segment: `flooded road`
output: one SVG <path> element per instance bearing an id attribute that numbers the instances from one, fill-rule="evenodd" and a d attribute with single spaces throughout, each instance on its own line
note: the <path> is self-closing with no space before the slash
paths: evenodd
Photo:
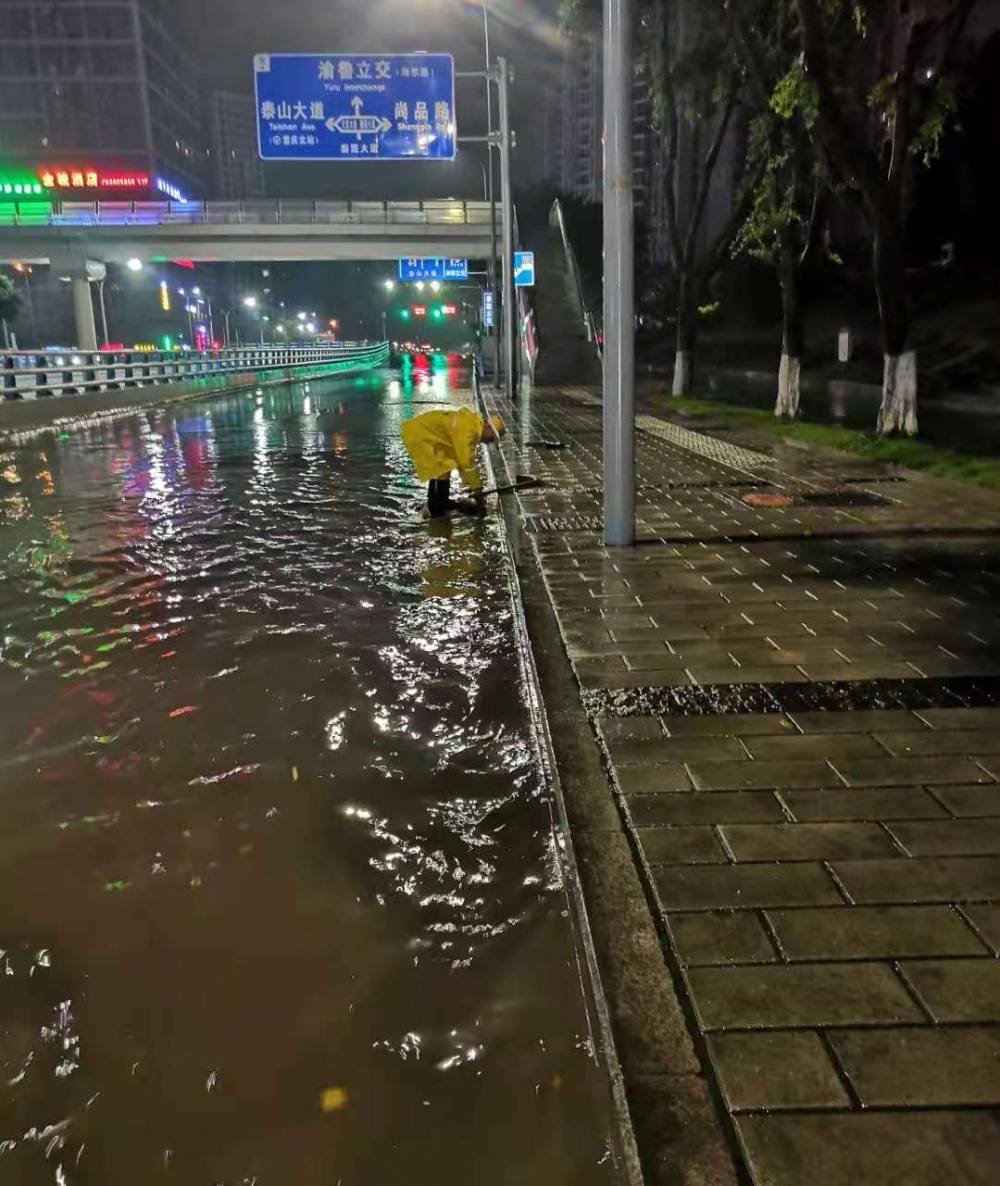
<path id="1" fill-rule="evenodd" d="M 389 372 L 205 400 L 0 451 L 0 1181 L 7 1185 L 354 1186 L 613 1182 L 603 1078 L 594 1063 L 567 909 L 522 684 L 498 521 L 426 524 L 398 433 L 400 422 L 468 379 L 454 370 Z"/>

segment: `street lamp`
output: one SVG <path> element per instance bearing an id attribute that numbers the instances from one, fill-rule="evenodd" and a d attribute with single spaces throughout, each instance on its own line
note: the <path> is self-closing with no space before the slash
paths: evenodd
<path id="1" fill-rule="evenodd" d="M 256 296 L 248 296 L 244 298 L 243 303 L 247 308 L 252 309 L 256 308 L 258 303 Z"/>
<path id="2" fill-rule="evenodd" d="M 142 270 L 143 266 L 142 260 L 136 257 L 127 259 L 126 266 L 130 272 L 137 273 Z"/>
<path id="3" fill-rule="evenodd" d="M 440 282 L 436 280 L 432 280 L 430 283 L 430 287 L 433 292 L 438 292 L 441 286 Z"/>
<path id="4" fill-rule="evenodd" d="M 395 283 L 392 279 L 386 279 L 384 282 L 384 286 L 387 292 L 393 292 L 396 286 Z"/>

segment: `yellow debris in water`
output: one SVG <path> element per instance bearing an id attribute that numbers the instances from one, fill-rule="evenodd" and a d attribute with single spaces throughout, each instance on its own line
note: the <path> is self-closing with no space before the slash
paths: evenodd
<path id="1" fill-rule="evenodd" d="M 552 1090 L 558 1091 L 561 1087 L 563 1082 L 561 1076 L 556 1074 L 550 1078 L 549 1085 Z"/>
<path id="2" fill-rule="evenodd" d="M 321 1095 L 321 1108 L 324 1113 L 328 1113 L 342 1110 L 346 1105 L 348 1101 L 348 1093 L 342 1087 L 331 1087 L 324 1090 Z"/>
<path id="3" fill-rule="evenodd" d="M 293 782 L 297 782 L 299 775 L 297 766 L 293 765 L 291 769 L 292 777 Z"/>

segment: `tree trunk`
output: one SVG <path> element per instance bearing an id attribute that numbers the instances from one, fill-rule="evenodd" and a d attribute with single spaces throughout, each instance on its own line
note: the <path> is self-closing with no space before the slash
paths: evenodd
<path id="1" fill-rule="evenodd" d="M 696 300 L 693 281 L 689 275 L 682 273 L 679 279 L 677 306 L 677 319 L 675 363 L 672 392 L 675 397 L 690 394 L 693 373 L 694 350 L 697 330 L 697 315 Z"/>
<path id="2" fill-rule="evenodd" d="M 779 264 L 779 278 L 782 300 L 782 349 L 778 383 L 778 393 L 774 411 L 774 415 L 794 418 L 799 414 L 800 392 L 800 372 L 803 332 L 797 260 L 790 245 L 782 248 Z"/>
<path id="3" fill-rule="evenodd" d="M 874 223 L 873 262 L 884 354 L 883 395 L 876 430 L 883 435 L 899 432 L 912 436 L 917 433 L 917 361 L 915 352 L 907 349 L 909 330 L 909 313 L 906 285 L 902 227 L 898 212 L 885 209 L 876 212 Z"/>

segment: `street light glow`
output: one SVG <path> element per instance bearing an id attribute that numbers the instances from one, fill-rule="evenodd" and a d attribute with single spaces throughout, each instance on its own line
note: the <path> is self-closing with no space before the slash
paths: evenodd
<path id="1" fill-rule="evenodd" d="M 136 257 L 128 258 L 126 265 L 128 269 L 134 273 L 141 271 L 143 267 L 143 261 Z"/>
<path id="2" fill-rule="evenodd" d="M 243 302 L 246 307 L 252 309 L 257 307 L 257 298 L 253 296 L 246 296 Z"/>
<path id="3" fill-rule="evenodd" d="M 417 281 L 415 285 L 417 291 L 423 292 L 425 286 L 423 281 Z"/>
<path id="4" fill-rule="evenodd" d="M 439 281 L 435 280 L 430 281 L 430 287 L 433 292 L 439 291 L 441 286 Z"/>
<path id="5" fill-rule="evenodd" d="M 314 333 L 316 329 L 316 325 L 312 322 L 308 322 L 305 326 L 305 330 L 309 333 Z"/>
<path id="6" fill-rule="evenodd" d="M 300 321 L 305 321 L 307 316 L 306 312 L 297 312 L 297 319 Z"/>
<path id="7" fill-rule="evenodd" d="M 201 296 L 201 291 L 200 287 L 193 287 L 192 290 L 192 294 L 197 297 Z"/>
<path id="8" fill-rule="evenodd" d="M 392 291 L 396 288 L 395 282 L 391 279 L 386 279 L 384 282 L 384 286 L 387 291 Z"/>

